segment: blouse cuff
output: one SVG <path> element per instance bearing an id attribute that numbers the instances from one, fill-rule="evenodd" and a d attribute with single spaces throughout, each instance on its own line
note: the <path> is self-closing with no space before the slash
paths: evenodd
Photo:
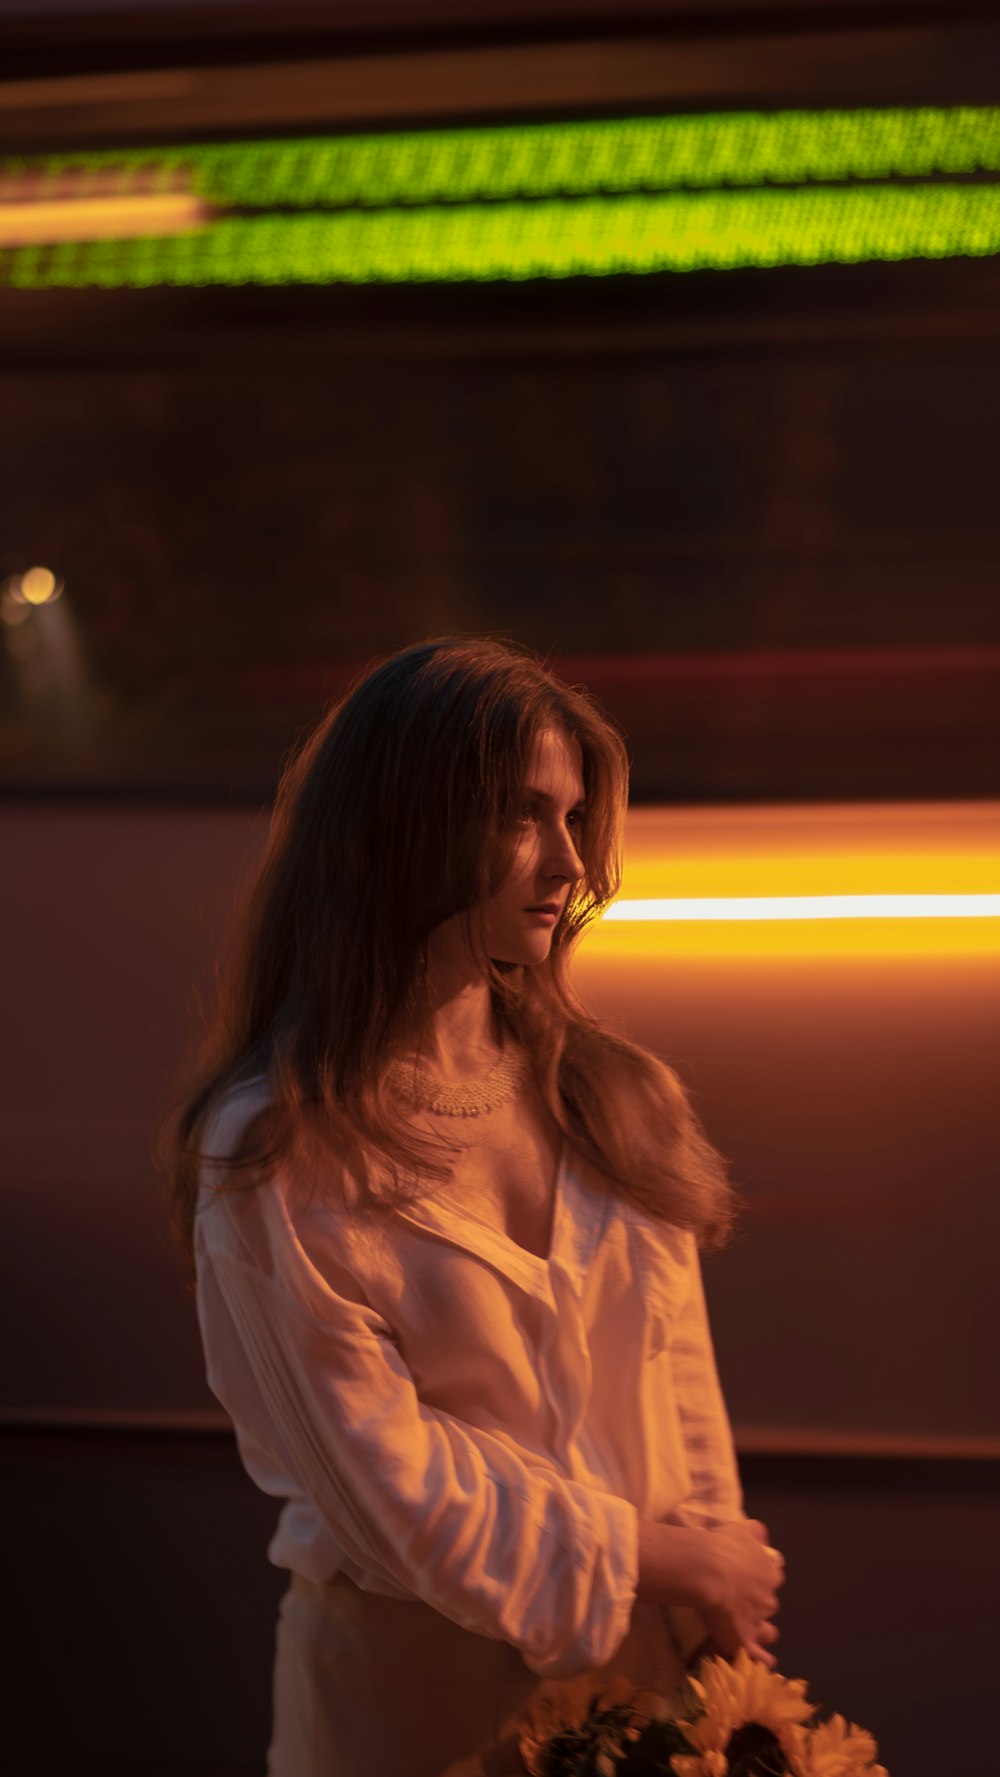
<path id="1" fill-rule="evenodd" d="M 547 1651 L 522 1645 L 522 1657 L 529 1670 L 542 1677 L 571 1678 L 598 1668 L 613 1658 L 628 1632 L 637 1593 L 638 1573 L 638 1509 L 618 1496 L 588 1490 L 588 1511 L 578 1559 L 578 1586 L 589 1588 L 589 1596 L 581 1599 L 583 1621 L 569 1643 Z"/>

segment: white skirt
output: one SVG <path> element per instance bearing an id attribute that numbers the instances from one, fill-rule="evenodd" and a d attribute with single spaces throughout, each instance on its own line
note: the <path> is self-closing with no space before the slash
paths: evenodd
<path id="1" fill-rule="evenodd" d="M 273 1729 L 267 1764 L 268 1777 L 503 1777 L 519 1771 L 517 1723 L 521 1713 L 540 1695 L 558 1694 L 561 1682 L 530 1673 L 514 1646 L 464 1630 L 422 1602 L 393 1599 L 363 1591 L 342 1574 L 319 1586 L 294 1573 L 280 1606 L 276 1640 Z M 625 1641 L 599 1674 L 621 1673 L 643 1687 L 668 1695 L 685 1672 L 667 1617 L 658 1606 L 637 1602 Z"/>

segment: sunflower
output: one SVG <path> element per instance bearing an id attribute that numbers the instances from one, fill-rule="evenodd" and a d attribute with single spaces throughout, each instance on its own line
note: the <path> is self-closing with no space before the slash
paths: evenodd
<path id="1" fill-rule="evenodd" d="M 776 1773 L 786 1770 L 799 1775 L 805 1731 L 802 1724 L 813 1712 L 805 1696 L 806 1681 L 788 1679 L 740 1650 L 733 1662 L 717 1657 L 702 1662 L 698 1677 L 689 1679 L 702 1710 L 692 1721 L 683 1721 L 683 1730 L 695 1749 L 694 1756 L 674 1754 L 672 1763 L 676 1777 L 726 1777 L 752 1761 L 762 1767 L 769 1762 Z M 774 1758 L 766 1756 L 770 1747 Z"/>
<path id="2" fill-rule="evenodd" d="M 814 1712 L 806 1697 L 806 1681 L 786 1678 L 741 1650 L 732 1662 L 720 1656 L 702 1660 L 696 1677 L 690 1673 L 669 1699 L 639 1689 L 622 1675 L 601 1679 L 592 1673 L 572 1681 L 551 1681 L 541 1688 L 519 1725 L 519 1750 L 523 1769 L 534 1777 L 636 1777 L 672 1773 L 674 1777 L 889 1777 L 877 1760 L 877 1743 L 869 1733 L 837 1715 L 818 1725 L 808 1723 Z"/>
<path id="3" fill-rule="evenodd" d="M 876 1763 L 878 1750 L 876 1741 L 867 1730 L 847 1721 L 840 1714 L 834 1714 L 830 1719 L 814 1727 L 807 1736 L 801 1768 L 801 1777 L 889 1777 L 883 1766 Z"/>
<path id="4" fill-rule="evenodd" d="M 519 1749 L 524 1766 L 531 1777 L 542 1777 L 561 1768 L 569 1770 L 587 1753 L 617 1756 L 624 1748 L 624 1741 L 633 1739 L 636 1726 L 655 1718 L 668 1707 L 664 1699 L 640 1692 L 632 1682 L 617 1674 L 601 1680 L 587 1674 L 570 1681 L 553 1681 L 541 1688 L 519 1723 Z"/>
<path id="5" fill-rule="evenodd" d="M 717 1750 L 708 1750 L 695 1755 L 673 1754 L 671 1761 L 672 1769 L 677 1777 L 727 1777 L 728 1763 L 725 1753 Z"/>

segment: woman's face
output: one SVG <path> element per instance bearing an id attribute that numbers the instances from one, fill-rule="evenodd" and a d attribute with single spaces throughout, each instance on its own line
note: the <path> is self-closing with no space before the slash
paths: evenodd
<path id="1" fill-rule="evenodd" d="M 494 961 L 522 964 L 540 963 L 548 956 L 554 931 L 571 889 L 584 873 L 577 846 L 584 808 L 583 760 L 579 742 L 557 727 L 540 733 L 528 763 L 518 817 L 518 840 L 511 867 L 501 888 L 487 902 L 484 914 L 488 953 Z"/>

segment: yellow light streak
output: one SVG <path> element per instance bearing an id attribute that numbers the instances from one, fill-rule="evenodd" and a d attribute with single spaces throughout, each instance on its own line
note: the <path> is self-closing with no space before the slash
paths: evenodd
<path id="1" fill-rule="evenodd" d="M 633 809 L 627 818 L 623 880 L 619 898 L 586 934 L 579 954 L 581 965 L 642 967 L 643 960 L 742 962 L 897 958 L 1000 957 L 1000 801 L 963 803 L 800 805 Z"/>
<path id="2" fill-rule="evenodd" d="M 658 961 L 669 961 L 670 968 L 715 962 L 728 968 L 742 963 L 841 965 L 848 960 L 878 963 L 893 959 L 910 961 L 953 958 L 1000 961 L 1000 918 L 990 915 L 951 919 L 938 917 L 729 920 L 609 920 L 606 915 L 587 930 L 577 955 L 581 967 L 623 966 L 650 971 Z M 657 991 L 655 972 L 646 974 L 649 990 Z"/>
<path id="3" fill-rule="evenodd" d="M 1000 917 L 1000 894 L 837 895 L 803 896 L 622 899 L 612 905 L 603 918 L 622 921 L 800 920 Z"/>
<path id="4" fill-rule="evenodd" d="M 61 200 L 0 202 L 0 247 L 55 244 L 64 242 L 153 237 L 210 228 L 216 212 L 204 200 L 189 192 L 170 192 L 94 198 L 74 197 Z"/>

